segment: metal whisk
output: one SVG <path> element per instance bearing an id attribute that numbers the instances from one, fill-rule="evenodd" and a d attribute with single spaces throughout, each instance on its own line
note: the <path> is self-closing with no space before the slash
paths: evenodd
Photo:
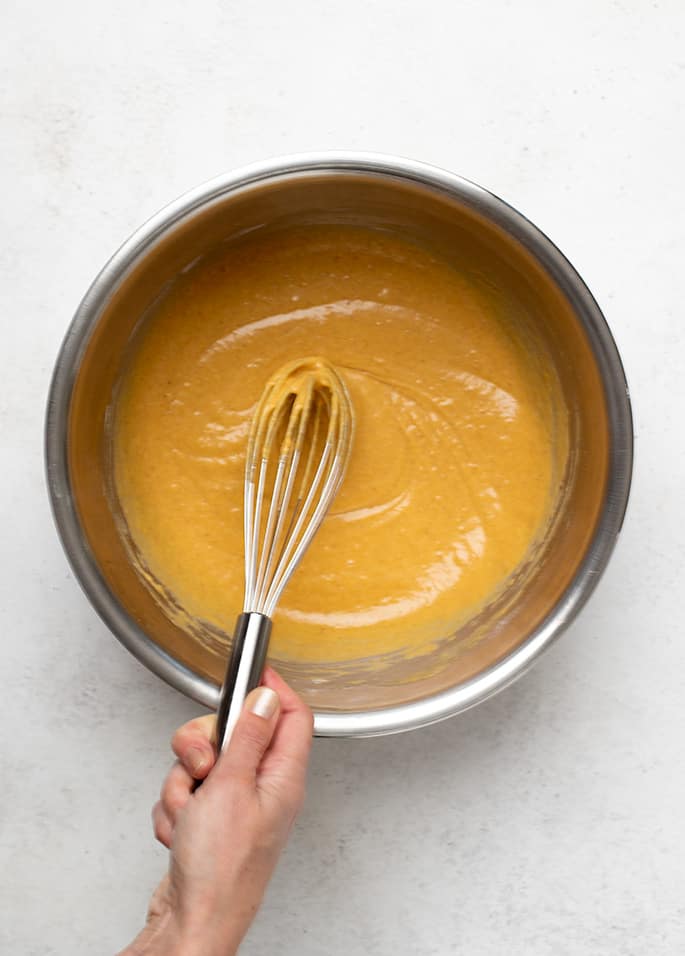
<path id="1" fill-rule="evenodd" d="M 354 424 L 353 411 L 346 386 L 334 367 L 320 357 L 310 357 L 286 364 L 269 380 L 252 419 L 246 460 L 244 503 L 245 593 L 243 612 L 237 620 L 225 679 L 221 693 L 217 719 L 217 740 L 223 750 L 227 745 L 247 694 L 260 683 L 272 626 L 271 617 L 281 595 L 326 514 L 343 479 L 350 453 Z"/>

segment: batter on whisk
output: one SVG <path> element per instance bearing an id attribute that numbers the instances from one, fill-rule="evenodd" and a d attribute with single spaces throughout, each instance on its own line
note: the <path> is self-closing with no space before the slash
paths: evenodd
<path id="1" fill-rule="evenodd" d="M 134 346 L 117 402 L 114 447 L 116 489 L 130 533 L 149 572 L 166 587 L 189 614 L 226 630 L 242 600 L 243 472 L 250 419 L 267 379 L 284 363 L 312 354 L 325 356 L 343 377 L 355 408 L 356 434 L 346 477 L 328 517 L 278 603 L 271 652 L 274 658 L 334 661 L 391 653 L 418 655 L 471 616 L 500 591 L 546 529 L 552 501 L 565 467 L 564 410 L 558 381 L 543 352 L 535 350 L 474 278 L 398 235 L 341 225 L 300 227 L 244 238 L 222 247 L 181 276 L 144 325 Z"/>

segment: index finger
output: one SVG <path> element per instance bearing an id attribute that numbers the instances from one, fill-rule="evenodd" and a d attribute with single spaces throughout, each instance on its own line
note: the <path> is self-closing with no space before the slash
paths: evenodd
<path id="1" fill-rule="evenodd" d="M 181 726 L 175 733 L 172 739 L 172 749 L 180 761 L 194 777 L 200 779 L 206 776 L 214 764 L 216 757 L 213 739 L 215 731 L 216 719 L 215 714 L 209 714 L 192 720 Z"/>

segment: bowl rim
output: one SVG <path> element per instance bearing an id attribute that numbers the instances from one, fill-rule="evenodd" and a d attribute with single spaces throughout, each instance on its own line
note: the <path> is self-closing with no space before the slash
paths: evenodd
<path id="1" fill-rule="evenodd" d="M 360 173 L 415 183 L 445 193 L 485 216 L 528 249 L 570 302 L 589 340 L 605 391 L 609 429 L 609 465 L 604 500 L 595 532 L 578 571 L 554 606 L 524 642 L 499 661 L 461 685 L 409 703 L 375 710 L 345 712 L 323 711 L 314 713 L 315 734 L 322 736 L 373 736 L 400 732 L 432 724 L 481 703 L 522 676 L 574 620 L 594 590 L 608 562 L 623 523 L 631 485 L 633 453 L 633 428 L 630 398 L 624 368 L 607 321 L 581 276 L 545 233 L 494 193 L 456 174 L 422 162 L 385 154 L 351 151 L 324 151 L 287 155 L 244 166 L 214 178 L 186 192 L 153 215 L 124 242 L 96 276 L 77 309 L 59 351 L 49 389 L 45 425 L 46 478 L 53 515 L 64 550 L 78 582 L 104 623 L 133 655 L 166 682 L 209 709 L 216 709 L 220 688 L 183 665 L 155 643 L 126 612 L 108 586 L 93 557 L 82 530 L 71 491 L 67 452 L 68 422 L 71 397 L 80 362 L 102 308 L 125 275 L 164 233 L 200 208 L 235 191 L 271 179 L 318 173 Z"/>

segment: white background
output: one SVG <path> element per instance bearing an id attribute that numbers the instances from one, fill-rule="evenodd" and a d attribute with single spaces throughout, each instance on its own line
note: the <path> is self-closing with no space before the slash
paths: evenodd
<path id="1" fill-rule="evenodd" d="M 198 182 L 247 162 L 286 152 L 335 147 L 393 152 L 433 162 L 480 182 L 518 207 L 555 240 L 584 276 L 608 317 L 625 361 L 635 407 L 637 455 L 633 495 L 623 536 L 598 593 L 569 634 L 517 685 L 462 717 L 411 735 L 371 741 L 316 741 L 307 804 L 266 902 L 241 952 L 333 956 L 460 954 L 467 956 L 638 956 L 682 953 L 685 939 L 685 836 L 684 441 L 683 275 L 685 271 L 685 8 L 681 0 L 529 0 L 221 2 L 162 0 L 42 3 L 4 0 L 0 30 L 2 83 L 1 404 L 1 648 L 0 951 L 10 954 L 107 954 L 126 943 L 142 923 L 148 894 L 165 867 L 165 854 L 153 844 L 147 815 L 168 762 L 171 731 L 198 709 L 136 664 L 99 622 L 69 572 L 51 523 L 43 479 L 41 423 L 51 367 L 68 321 L 90 280 L 120 242 L 161 205 Z"/>

